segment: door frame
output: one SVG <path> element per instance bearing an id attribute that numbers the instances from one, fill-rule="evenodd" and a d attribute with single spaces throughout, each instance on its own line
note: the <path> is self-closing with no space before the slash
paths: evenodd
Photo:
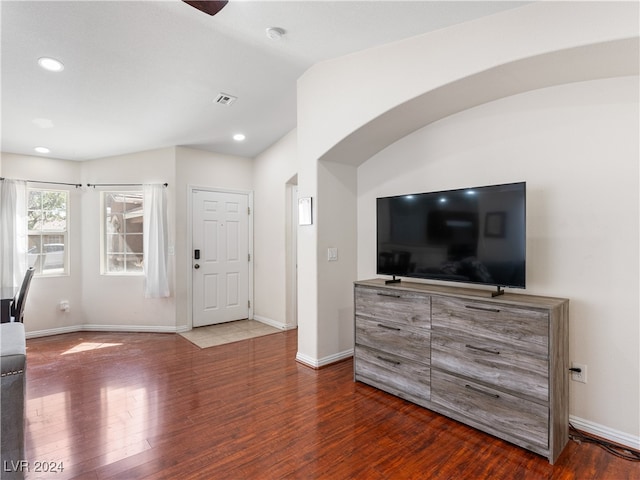
<path id="1" fill-rule="evenodd" d="M 187 235 L 186 256 L 187 260 L 186 264 L 187 272 L 187 314 L 188 320 L 187 325 L 190 330 L 193 329 L 193 252 L 193 195 L 194 191 L 202 191 L 216 193 L 227 193 L 238 194 L 247 196 L 247 203 L 250 210 L 248 217 L 248 247 L 250 256 L 248 276 L 248 296 L 250 303 L 248 314 L 248 319 L 253 319 L 254 305 L 254 255 L 253 232 L 253 217 L 254 213 L 253 200 L 253 191 L 247 190 L 229 189 L 205 186 L 191 185 L 187 185 Z"/>
<path id="2" fill-rule="evenodd" d="M 298 324 L 298 310 L 297 287 L 298 282 L 297 269 L 298 218 L 298 195 L 297 174 L 294 178 L 297 183 L 293 183 L 293 179 L 286 183 L 287 194 L 286 217 L 286 222 L 288 226 L 285 241 L 287 249 L 286 282 L 286 301 L 285 324 L 287 329 L 297 328 Z"/>

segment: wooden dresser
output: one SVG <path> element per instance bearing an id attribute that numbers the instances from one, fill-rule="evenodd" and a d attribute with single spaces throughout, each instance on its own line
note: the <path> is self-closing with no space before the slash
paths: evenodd
<path id="1" fill-rule="evenodd" d="M 404 282 L 386 285 L 382 279 L 355 282 L 355 345 L 354 368 L 355 379 L 415 403 L 547 457 L 550 463 L 554 463 L 568 441 L 568 385 L 569 377 L 568 338 L 568 300 L 564 299 L 506 293 L 494 298 L 485 290 Z"/>

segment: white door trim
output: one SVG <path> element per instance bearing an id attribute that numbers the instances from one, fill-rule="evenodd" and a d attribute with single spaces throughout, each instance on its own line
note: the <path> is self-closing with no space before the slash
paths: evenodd
<path id="1" fill-rule="evenodd" d="M 250 257 L 249 265 L 248 292 L 248 296 L 250 303 L 248 314 L 248 319 L 253 319 L 254 305 L 254 267 L 253 216 L 254 212 L 253 201 L 253 191 L 245 190 L 226 189 L 214 187 L 193 185 L 187 185 L 187 243 L 186 247 L 187 291 L 187 314 L 188 320 L 187 325 L 189 329 L 193 329 L 193 277 L 192 273 L 193 265 L 193 193 L 195 191 L 201 191 L 223 193 L 229 193 L 247 195 L 248 204 L 250 211 L 248 221 L 248 245 Z"/>
<path id="2" fill-rule="evenodd" d="M 297 240 L 298 218 L 298 184 L 287 183 L 288 195 L 287 215 L 288 229 L 286 242 L 288 259 L 286 276 L 287 293 L 286 317 L 285 321 L 287 328 L 296 328 L 298 324 L 297 285 Z"/>

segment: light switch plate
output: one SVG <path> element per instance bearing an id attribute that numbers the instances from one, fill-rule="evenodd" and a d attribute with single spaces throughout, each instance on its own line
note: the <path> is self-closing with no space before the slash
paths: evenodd
<path id="1" fill-rule="evenodd" d="M 328 261 L 337 261 L 338 259 L 338 249 L 334 247 L 330 247 L 329 249 L 328 247 L 327 255 Z"/>

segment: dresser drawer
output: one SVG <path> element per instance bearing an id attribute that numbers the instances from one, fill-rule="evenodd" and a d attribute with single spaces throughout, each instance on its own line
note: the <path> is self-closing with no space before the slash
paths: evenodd
<path id="1" fill-rule="evenodd" d="M 524 352 L 520 349 L 504 344 L 482 339 L 460 336 L 450 336 L 439 333 L 433 332 L 431 346 L 432 366 L 481 381 L 512 392 L 520 393 L 543 402 L 547 402 L 549 397 L 548 380 L 549 376 L 547 359 Z"/>
<path id="2" fill-rule="evenodd" d="M 433 330 L 455 331 L 473 338 L 484 339 L 495 341 L 513 346 L 533 354 L 548 356 L 549 324 L 548 312 L 516 307 L 495 303 L 444 297 L 433 298 L 432 309 L 432 326 Z"/>
<path id="3" fill-rule="evenodd" d="M 354 364 L 356 378 L 384 389 L 384 386 L 391 387 L 392 393 L 399 394 L 404 397 L 421 401 L 429 399 L 430 391 L 430 369 L 427 365 L 400 357 L 387 352 L 383 352 L 358 345 L 356 344 Z"/>
<path id="4" fill-rule="evenodd" d="M 430 328 L 431 322 L 431 296 L 423 294 L 389 289 L 381 289 L 362 287 L 355 287 L 355 310 L 357 315 L 390 320 L 399 323 L 425 328 Z"/>
<path id="5" fill-rule="evenodd" d="M 518 438 L 525 442 L 548 449 L 548 406 L 541 405 L 482 385 L 433 369 L 432 374 L 432 383 L 431 398 L 432 402 L 443 407 L 458 419 L 465 420 L 482 425 L 484 430 L 499 437 L 505 436 Z"/>
<path id="6" fill-rule="evenodd" d="M 362 345 L 394 354 L 428 364 L 430 360 L 430 330 L 413 327 L 402 324 L 356 316 L 356 344 Z"/>

